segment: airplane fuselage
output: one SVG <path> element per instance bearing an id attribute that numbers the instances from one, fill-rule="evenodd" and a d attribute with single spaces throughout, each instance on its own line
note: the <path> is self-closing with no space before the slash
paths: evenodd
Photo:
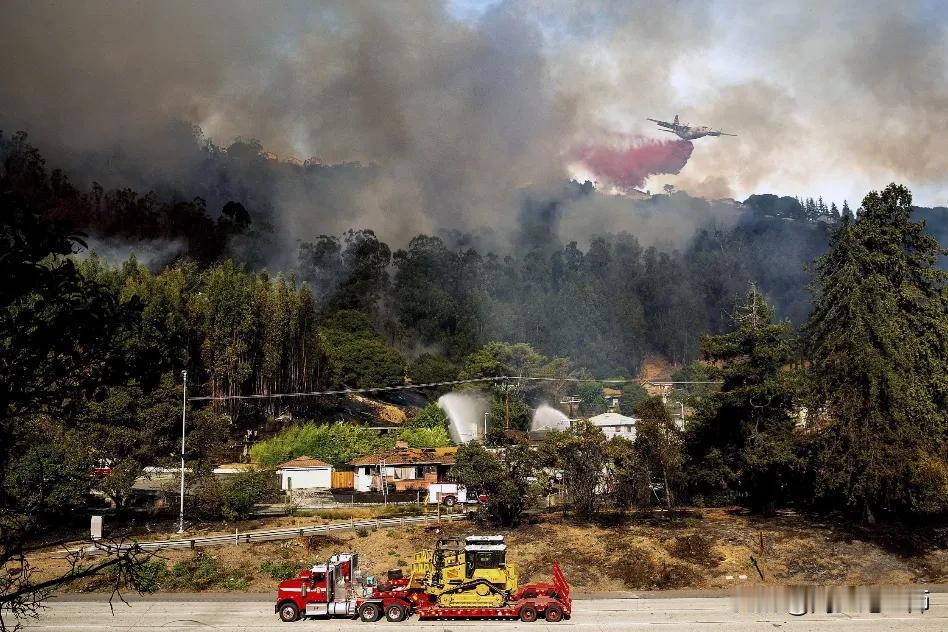
<path id="1" fill-rule="evenodd" d="M 684 140 L 692 140 L 703 137 L 710 136 L 720 136 L 720 132 L 704 126 L 694 127 L 686 127 L 680 126 L 676 129 L 670 130 Z"/>
<path id="2" fill-rule="evenodd" d="M 654 122 L 664 131 L 676 134 L 680 138 L 684 140 L 693 140 L 704 137 L 735 136 L 707 126 L 691 126 L 685 123 L 680 123 L 677 114 L 673 122 L 669 122 L 653 119 L 646 119 Z"/>

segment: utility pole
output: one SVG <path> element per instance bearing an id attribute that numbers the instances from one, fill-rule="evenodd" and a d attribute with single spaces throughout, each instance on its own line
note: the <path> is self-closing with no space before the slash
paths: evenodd
<path id="1" fill-rule="evenodd" d="M 509 401 L 510 391 L 515 388 L 513 384 L 506 381 L 499 386 L 504 395 L 504 427 L 505 431 L 509 431 L 510 427 L 510 422 Z"/>
<path id="2" fill-rule="evenodd" d="M 184 533 L 184 505 L 185 483 L 185 433 L 186 419 L 187 397 L 187 370 L 182 370 L 183 387 L 182 394 L 182 418 L 181 437 L 180 490 L 179 533 Z"/>
<path id="3" fill-rule="evenodd" d="M 505 407 L 504 411 L 505 417 L 505 431 L 509 431 L 510 427 L 509 397 L 509 388 L 505 388 Z"/>
<path id="4" fill-rule="evenodd" d="M 387 501 L 388 493 L 386 475 L 386 462 L 384 458 L 381 458 L 379 462 L 380 472 L 380 482 L 381 490 L 383 497 L 383 504 L 387 506 Z"/>

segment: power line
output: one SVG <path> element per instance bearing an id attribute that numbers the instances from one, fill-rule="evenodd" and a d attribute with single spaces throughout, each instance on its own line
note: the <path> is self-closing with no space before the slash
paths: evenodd
<path id="1" fill-rule="evenodd" d="M 263 394 L 208 396 L 197 396 L 189 397 L 187 401 L 225 401 L 330 396 L 410 390 L 478 383 L 524 381 L 539 381 L 614 384 L 637 383 L 644 385 L 651 384 L 659 386 L 678 384 L 721 384 L 717 381 L 679 381 L 659 382 L 648 380 L 642 381 L 631 379 L 607 379 L 603 380 L 592 378 L 530 376 L 497 376 L 462 380 L 457 380 L 420 384 L 411 384 L 350 389 L 341 389 L 321 391 Z"/>
<path id="2" fill-rule="evenodd" d="M 342 389 L 321 391 L 266 394 L 235 395 L 217 396 L 204 396 L 190 397 L 187 401 L 217 401 L 255 399 L 290 398 L 297 397 L 343 395 L 414 389 L 485 382 L 500 381 L 510 379 L 506 377 L 488 377 L 464 380 L 458 380 L 421 384 L 414 384 L 354 389 Z"/>

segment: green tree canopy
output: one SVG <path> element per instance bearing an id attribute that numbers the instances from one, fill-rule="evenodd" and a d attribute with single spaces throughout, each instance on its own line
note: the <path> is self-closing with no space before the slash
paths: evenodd
<path id="1" fill-rule="evenodd" d="M 622 392 L 619 399 L 619 411 L 621 415 L 632 416 L 636 405 L 648 397 L 648 393 L 644 387 L 640 384 L 635 382 L 630 382 L 622 386 Z"/>
<path id="2" fill-rule="evenodd" d="M 414 384 L 424 384 L 457 380 L 459 368 L 446 358 L 429 353 L 423 353 L 410 363 L 408 370 L 408 374 Z"/>
<path id="3" fill-rule="evenodd" d="M 661 397 L 653 396 L 643 400 L 635 407 L 636 425 L 636 435 L 633 445 L 638 456 L 637 462 L 645 469 L 645 477 L 650 483 L 661 482 L 665 504 L 670 508 L 675 502 L 677 490 L 681 488 L 684 482 L 683 466 L 684 458 L 681 434 Z"/>
<path id="4" fill-rule="evenodd" d="M 318 330 L 320 339 L 327 358 L 330 380 L 333 385 L 357 388 L 403 384 L 405 379 L 405 361 L 397 350 L 385 344 L 384 340 L 376 333 L 367 314 L 350 310 L 342 310 L 325 319 Z"/>
<path id="5" fill-rule="evenodd" d="M 438 403 L 432 402 L 423 408 L 415 415 L 404 422 L 404 428 L 448 428 L 448 418 L 445 412 Z"/>
<path id="6" fill-rule="evenodd" d="M 598 510 L 601 499 L 601 488 L 604 484 L 607 453 L 606 447 L 607 441 L 602 430 L 586 420 L 578 420 L 567 430 L 549 432 L 540 447 L 540 460 L 547 467 L 563 471 L 563 482 L 566 486 L 569 504 L 578 515 L 589 517 Z"/>
<path id="7" fill-rule="evenodd" d="M 377 430 L 341 422 L 330 424 L 319 424 L 308 422 L 291 426 L 274 436 L 253 445 L 250 450 L 251 459 L 255 462 L 268 466 L 275 466 L 297 457 L 305 455 L 320 459 L 335 466 L 343 466 L 353 459 L 379 450 L 393 447 L 394 442 L 392 438 L 380 435 Z"/>
<path id="8" fill-rule="evenodd" d="M 509 446 L 496 455 L 489 452 L 477 441 L 460 446 L 455 463 L 450 474 L 451 479 L 467 488 L 472 493 L 484 492 L 488 495 L 487 512 L 493 522 L 503 526 L 512 526 L 518 523 L 524 509 L 534 497 L 534 490 L 530 481 L 535 472 L 535 458 L 530 448 L 524 445 Z"/>

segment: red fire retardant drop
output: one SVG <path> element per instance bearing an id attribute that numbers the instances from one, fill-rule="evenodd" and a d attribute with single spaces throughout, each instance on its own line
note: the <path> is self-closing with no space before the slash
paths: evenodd
<path id="1" fill-rule="evenodd" d="M 688 161 L 693 151 L 693 145 L 690 141 L 680 140 L 654 140 L 639 138 L 628 138 L 622 147 L 590 146 L 580 148 L 575 156 L 597 176 L 610 182 L 619 188 L 627 191 L 642 186 L 650 175 L 659 174 L 678 174 Z"/>

